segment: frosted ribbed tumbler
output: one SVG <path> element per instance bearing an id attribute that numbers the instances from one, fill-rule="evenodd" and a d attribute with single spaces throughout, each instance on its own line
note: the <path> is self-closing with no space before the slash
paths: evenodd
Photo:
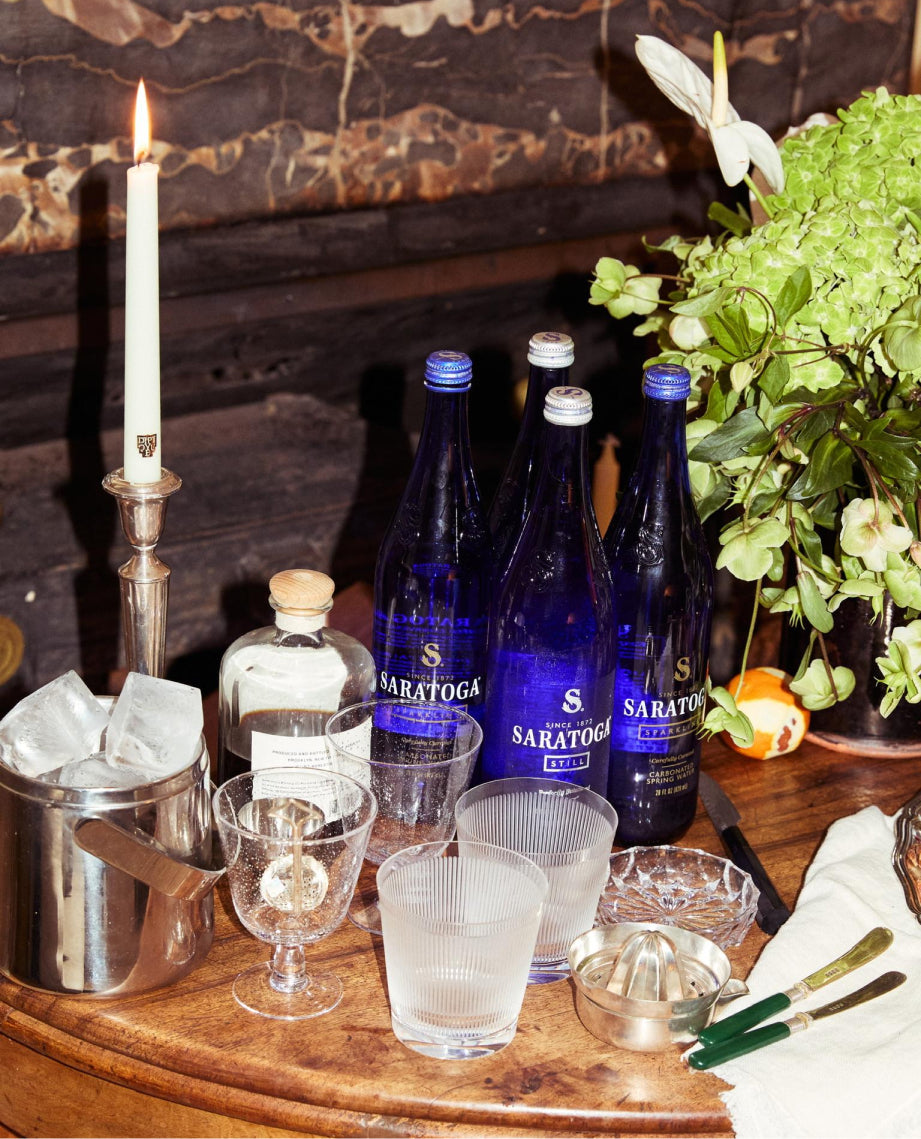
<path id="1" fill-rule="evenodd" d="M 546 875 L 528 858 L 515 852 L 481 843 L 430 843 L 410 847 L 391 856 L 378 868 L 377 879 L 393 1032 L 404 1045 L 427 1056 L 443 1059 L 463 1059 L 492 1054 L 514 1038 L 547 889 Z"/>
<path id="2" fill-rule="evenodd" d="M 455 808 L 458 841 L 463 843 L 468 840 L 498 845 L 525 855 L 546 872 L 549 888 L 529 977 L 531 983 L 549 982 L 569 976 L 568 953 L 571 942 L 580 934 L 592 928 L 600 898 L 608 877 L 610 855 L 617 824 L 617 813 L 606 800 L 588 788 L 555 779 L 518 777 L 491 781 L 463 793 Z"/>

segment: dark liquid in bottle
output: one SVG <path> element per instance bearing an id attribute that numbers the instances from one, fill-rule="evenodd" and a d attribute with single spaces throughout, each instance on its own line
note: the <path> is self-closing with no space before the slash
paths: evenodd
<path id="1" fill-rule="evenodd" d="M 221 784 L 238 775 L 247 773 L 252 770 L 251 753 L 251 737 L 253 732 L 288 738 L 312 738 L 316 741 L 323 741 L 326 723 L 330 717 L 330 712 L 306 709 L 265 709 L 244 714 L 238 725 L 222 729 L 218 755 L 218 783 Z M 279 759 L 278 766 L 286 766 L 285 760 Z"/>

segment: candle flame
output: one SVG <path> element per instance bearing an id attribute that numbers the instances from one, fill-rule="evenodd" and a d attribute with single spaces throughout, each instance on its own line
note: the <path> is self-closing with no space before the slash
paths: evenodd
<path id="1" fill-rule="evenodd" d="M 138 86 L 136 101 L 134 127 L 134 155 L 136 163 L 141 163 L 149 156 L 151 141 L 150 119 L 145 86 L 142 78 Z"/>

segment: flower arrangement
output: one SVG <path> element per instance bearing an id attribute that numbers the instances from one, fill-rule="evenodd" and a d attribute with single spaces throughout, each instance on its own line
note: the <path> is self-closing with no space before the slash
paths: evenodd
<path id="1" fill-rule="evenodd" d="M 833 120 L 811 123 L 777 147 L 758 125 L 743 121 L 729 103 L 725 51 L 717 32 L 713 82 L 681 52 L 653 36 L 639 36 L 636 53 L 658 88 L 709 132 L 725 181 L 748 186 L 756 222 L 742 206 L 713 205 L 708 216 L 722 228 L 718 236 L 674 237 L 650 249 L 676 258 L 676 274 L 652 276 L 610 257 L 598 261 L 589 299 L 620 319 L 633 313 L 646 317 L 634 332 L 658 337 L 658 361 L 681 362 L 694 380 L 687 427 L 691 478 L 701 516 L 724 512 L 717 566 L 755 585 L 755 609 L 743 657 L 744 673 L 758 612 L 784 613 L 810 629 L 808 647 L 791 686 L 808 709 L 827 708 L 851 695 L 855 676 L 847 665 L 832 667 L 824 640 L 840 606 L 860 598 L 879 616 L 888 593 L 900 613 L 885 655 L 877 658 L 884 717 L 900 702 L 921 703 L 921 112 L 921 96 L 893 96 L 884 89 L 866 93 Z M 714 687 L 706 730 L 728 730 L 743 743 L 751 728 L 726 690 Z M 752 162 L 763 174 L 760 187 L 748 172 Z"/>

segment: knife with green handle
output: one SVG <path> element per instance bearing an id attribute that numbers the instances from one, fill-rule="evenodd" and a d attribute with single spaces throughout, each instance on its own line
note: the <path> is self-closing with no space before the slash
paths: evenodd
<path id="1" fill-rule="evenodd" d="M 871 931 L 849 950 L 830 963 L 798 982 L 790 989 L 768 997 L 703 1029 L 699 1035 L 700 1042 L 708 1047 L 723 1041 L 746 1030 L 775 1014 L 784 1011 L 797 1001 L 877 957 L 889 947 L 893 940 L 893 933 L 885 927 L 877 927 Z"/>
<path id="2" fill-rule="evenodd" d="M 850 1009 L 893 990 L 906 980 L 906 974 L 892 971 L 884 974 L 855 992 L 810 1012 L 798 1012 L 792 1018 L 733 1036 L 721 1043 L 703 1048 L 691 1053 L 687 1058 L 689 1065 L 699 1070 L 705 1070 L 751 1052 L 788 1037 L 795 1032 L 805 1030 L 816 1020 Z"/>

